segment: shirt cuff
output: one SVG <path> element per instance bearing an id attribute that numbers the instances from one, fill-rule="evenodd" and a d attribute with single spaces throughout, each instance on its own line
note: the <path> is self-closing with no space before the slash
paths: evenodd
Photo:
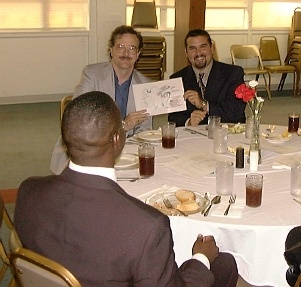
<path id="1" fill-rule="evenodd" d="M 185 127 L 187 127 L 189 122 L 190 118 L 188 118 L 185 123 Z"/>
<path id="2" fill-rule="evenodd" d="M 208 259 L 205 255 L 200 253 L 197 253 L 193 255 L 192 258 L 193 259 L 195 259 L 201 262 L 210 270 L 210 263 Z"/>

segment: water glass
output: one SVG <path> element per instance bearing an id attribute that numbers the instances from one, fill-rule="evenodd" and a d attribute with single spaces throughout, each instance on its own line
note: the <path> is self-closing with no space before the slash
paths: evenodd
<path id="1" fill-rule="evenodd" d="M 250 207 L 258 207 L 261 205 L 262 199 L 263 179 L 263 175 L 256 173 L 251 173 L 246 175 L 246 205 Z"/>
<path id="2" fill-rule="evenodd" d="M 222 127 L 218 127 L 213 130 L 213 152 L 216 153 L 221 154 L 225 154 L 227 151 L 228 145 L 228 141 L 227 128 Z"/>
<path id="3" fill-rule="evenodd" d="M 174 148 L 175 146 L 175 130 L 176 124 L 173 122 L 168 122 L 168 123 L 162 126 L 162 147 L 168 149 Z"/>
<path id="4" fill-rule="evenodd" d="M 290 192 L 292 196 L 297 197 L 301 197 L 301 162 L 297 162 L 299 163 L 294 163 L 291 167 L 291 181 Z"/>
<path id="5" fill-rule="evenodd" d="M 139 164 L 139 172 L 141 176 L 149 177 L 154 175 L 154 171 L 155 153 L 155 147 L 148 143 L 143 143 L 145 144 L 141 144 L 138 148 Z"/>
<path id="6" fill-rule="evenodd" d="M 234 166 L 233 162 L 227 161 L 220 161 L 216 163 L 216 193 L 220 195 L 229 195 L 233 193 L 233 188 L 234 170 Z"/>
<path id="7" fill-rule="evenodd" d="M 208 119 L 208 137 L 209 139 L 213 139 L 213 131 L 216 127 L 220 127 L 221 123 L 221 117 L 215 116 L 209 116 Z"/>

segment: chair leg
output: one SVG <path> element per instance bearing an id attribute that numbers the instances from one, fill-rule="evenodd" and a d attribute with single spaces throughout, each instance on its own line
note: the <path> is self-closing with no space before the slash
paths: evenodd
<path id="1" fill-rule="evenodd" d="M 283 73 L 280 81 L 278 87 L 278 91 L 282 91 L 283 89 L 284 84 L 286 79 L 287 73 Z"/>
<path id="2" fill-rule="evenodd" d="M 266 90 L 268 95 L 268 99 L 271 100 L 271 96 L 270 85 L 271 80 L 270 73 L 268 73 L 268 77 L 269 79 L 267 84 L 267 82 L 264 74 L 262 74 L 264 79 L 265 85 Z"/>

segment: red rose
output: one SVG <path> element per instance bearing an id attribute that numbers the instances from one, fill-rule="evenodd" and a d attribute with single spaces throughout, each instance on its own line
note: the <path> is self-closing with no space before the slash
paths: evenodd
<path id="1" fill-rule="evenodd" d="M 235 93 L 236 97 L 241 99 L 245 102 L 247 102 L 255 97 L 255 93 L 256 93 L 255 89 L 253 89 L 249 87 L 245 84 L 243 83 L 236 88 Z"/>

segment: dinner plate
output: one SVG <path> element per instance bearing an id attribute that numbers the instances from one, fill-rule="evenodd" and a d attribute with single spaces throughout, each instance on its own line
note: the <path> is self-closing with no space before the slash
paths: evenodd
<path id="1" fill-rule="evenodd" d="M 147 198 L 146 197 L 145 203 L 150 205 L 161 211 L 163 213 L 167 215 L 172 215 L 179 216 L 181 215 L 176 209 L 177 204 L 180 203 L 177 199 L 174 192 L 163 191 L 159 191 L 151 195 Z M 197 192 L 194 192 L 194 193 L 196 197 L 196 201 L 199 206 L 199 208 L 195 210 L 191 211 L 184 211 L 186 215 L 187 214 L 194 214 L 202 211 L 206 209 L 210 202 L 203 195 Z M 168 198 L 174 208 L 173 209 L 169 209 L 164 205 L 163 200 L 164 198 Z"/>
<path id="2" fill-rule="evenodd" d="M 228 134 L 236 134 L 245 132 L 245 124 L 235 123 L 224 123 L 223 122 L 222 127 L 226 127 L 227 128 Z"/>
<path id="3" fill-rule="evenodd" d="M 283 137 L 280 135 L 277 136 L 273 135 L 275 136 L 265 137 L 265 138 L 269 143 L 273 143 L 277 144 L 286 142 L 290 140 L 291 138 L 291 136 L 287 137 Z"/>
<path id="4" fill-rule="evenodd" d="M 122 153 L 117 159 L 115 163 L 115 168 L 118 169 L 122 169 L 126 168 L 133 167 L 139 162 L 139 158 L 137 154 L 126 153 Z"/>
<path id="5" fill-rule="evenodd" d="M 147 131 L 139 132 L 136 136 L 140 139 L 144 141 L 153 142 L 158 142 L 162 140 L 162 137 L 161 130 L 149 130 Z"/>
<path id="6" fill-rule="evenodd" d="M 276 143 L 274 144 L 283 143 L 290 140 L 292 138 L 292 134 L 291 134 L 286 131 L 282 132 L 284 133 L 278 134 L 273 132 L 273 133 L 266 134 L 262 134 L 265 139 L 266 140 L 271 143 Z"/>

